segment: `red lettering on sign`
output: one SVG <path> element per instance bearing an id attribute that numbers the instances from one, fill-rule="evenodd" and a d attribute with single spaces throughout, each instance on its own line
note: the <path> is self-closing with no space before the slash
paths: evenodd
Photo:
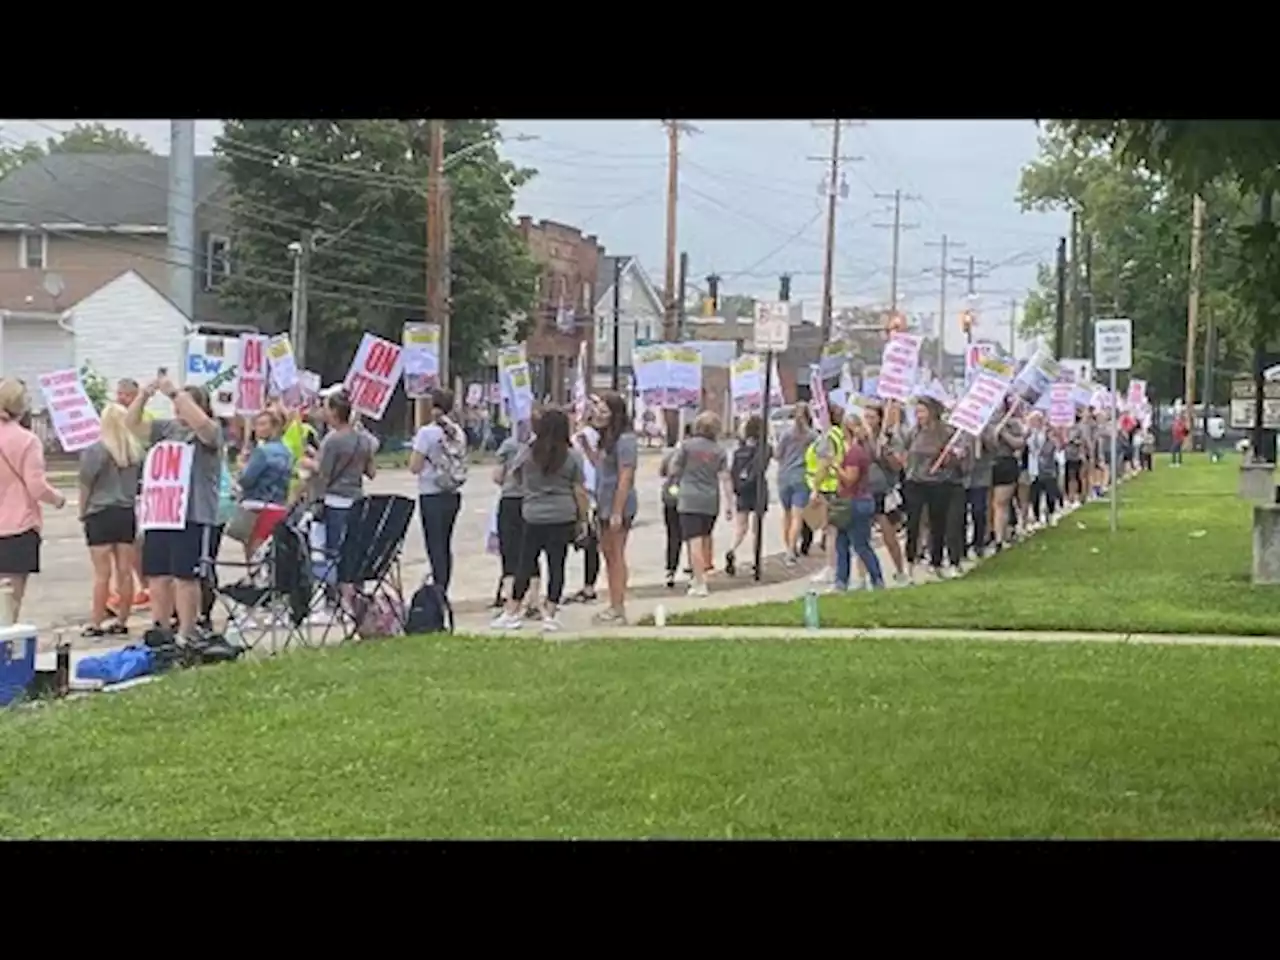
<path id="1" fill-rule="evenodd" d="M 178 481 L 181 476 L 181 469 L 183 458 L 183 447 L 177 444 L 171 445 L 166 444 L 154 448 L 151 460 L 150 480 L 155 481 L 165 480 L 170 481 Z"/>
<path id="2" fill-rule="evenodd" d="M 400 348 L 381 340 L 375 340 L 367 354 L 364 365 L 366 370 L 370 375 L 385 380 L 391 379 L 395 366 L 400 354 Z"/>
<path id="3" fill-rule="evenodd" d="M 353 406 L 364 411 L 381 411 L 384 401 L 389 389 L 388 385 L 361 374 L 357 373 L 352 376 L 349 386 Z"/>
<path id="4" fill-rule="evenodd" d="M 182 487 L 156 487 L 148 489 L 144 495 L 143 500 L 145 518 L 148 523 L 175 525 L 182 521 Z"/>
<path id="5" fill-rule="evenodd" d="M 262 340 L 257 337 L 248 337 L 243 342 L 241 365 L 242 374 L 253 376 L 262 373 L 264 369 L 264 357 Z"/>
<path id="6" fill-rule="evenodd" d="M 242 378 L 239 382 L 239 388 L 240 394 L 237 406 L 241 411 L 259 411 L 264 406 L 266 381 L 262 379 L 254 379 Z"/>

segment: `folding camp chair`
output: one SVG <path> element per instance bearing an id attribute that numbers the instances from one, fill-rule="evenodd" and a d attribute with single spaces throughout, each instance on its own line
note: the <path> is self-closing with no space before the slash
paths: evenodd
<path id="1" fill-rule="evenodd" d="M 309 518 L 304 507 L 297 506 L 271 524 L 269 536 L 248 562 L 219 562 L 216 569 L 237 571 L 240 575 L 234 582 L 215 586 L 216 596 L 227 615 L 225 634 L 251 650 L 264 645 L 273 653 L 292 645 L 311 646 L 313 642 L 310 616 L 314 588 L 306 526 Z"/>
<path id="2" fill-rule="evenodd" d="M 343 540 L 336 550 L 326 547 L 325 554 L 330 570 L 322 579 L 335 583 L 337 602 L 331 622 L 325 626 L 320 642 L 326 643 L 333 629 L 341 631 L 340 641 L 357 638 L 371 608 L 383 608 L 392 611 L 399 630 L 403 631 L 407 616 L 400 566 L 400 558 L 416 505 L 412 499 L 403 496 L 378 494 L 359 499 L 351 506 Z"/>

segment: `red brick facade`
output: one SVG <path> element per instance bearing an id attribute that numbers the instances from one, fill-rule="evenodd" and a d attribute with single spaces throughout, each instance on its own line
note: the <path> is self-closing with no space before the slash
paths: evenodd
<path id="1" fill-rule="evenodd" d="M 588 343 L 588 370 L 594 367 L 593 311 L 597 294 L 595 283 L 600 261 L 606 254 L 595 235 L 583 235 L 578 228 L 547 220 L 536 223 L 526 216 L 519 218 L 518 229 L 534 260 L 543 268 L 539 283 L 539 311 L 526 343 L 528 357 L 535 376 L 534 391 L 538 399 L 548 392 L 556 403 L 567 400 L 569 376 L 582 339 Z M 560 304 L 575 312 L 575 333 L 569 334 L 557 329 L 556 316 Z"/>

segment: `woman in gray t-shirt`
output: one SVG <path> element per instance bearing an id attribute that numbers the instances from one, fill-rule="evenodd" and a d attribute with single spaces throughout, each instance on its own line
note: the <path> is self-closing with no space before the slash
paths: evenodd
<path id="1" fill-rule="evenodd" d="M 625 594 L 628 575 L 626 553 L 628 536 L 637 512 L 637 499 L 634 487 L 636 469 L 638 462 L 638 445 L 625 402 L 618 393 L 608 392 L 601 396 L 608 413 L 607 419 L 601 428 L 597 467 L 597 508 L 601 523 L 600 548 L 605 560 L 610 606 L 595 616 L 592 621 L 603 624 L 625 623 Z"/>
<path id="2" fill-rule="evenodd" d="M 568 418 L 562 410 L 546 409 L 540 417 L 535 440 L 517 453 L 513 466 L 520 472 L 522 492 L 523 541 L 519 569 L 505 610 L 491 624 L 497 629 L 519 629 L 522 623 L 519 610 L 537 570 L 540 556 L 545 552 L 548 571 L 548 589 L 542 624 L 544 631 L 555 631 L 560 626 L 556 613 L 563 594 L 568 549 L 575 539 L 588 508 L 581 455 L 571 448 Z"/>
<path id="3" fill-rule="evenodd" d="M 712 412 L 702 412 L 694 421 L 692 436 L 681 442 L 670 468 L 671 479 L 678 484 L 677 508 L 683 537 L 689 542 L 693 581 L 688 591 L 689 596 L 707 596 L 706 574 L 712 559 L 711 535 L 723 501 L 726 521 L 733 517 L 733 497 L 728 456 L 719 442 L 720 418 Z"/>

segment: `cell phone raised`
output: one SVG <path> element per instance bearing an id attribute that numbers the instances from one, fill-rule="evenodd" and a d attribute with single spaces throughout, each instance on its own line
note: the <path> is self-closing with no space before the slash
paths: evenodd
<path id="1" fill-rule="evenodd" d="M 157 378 L 163 378 L 167 377 L 168 373 L 167 367 L 163 366 L 159 366 L 157 370 Z"/>

